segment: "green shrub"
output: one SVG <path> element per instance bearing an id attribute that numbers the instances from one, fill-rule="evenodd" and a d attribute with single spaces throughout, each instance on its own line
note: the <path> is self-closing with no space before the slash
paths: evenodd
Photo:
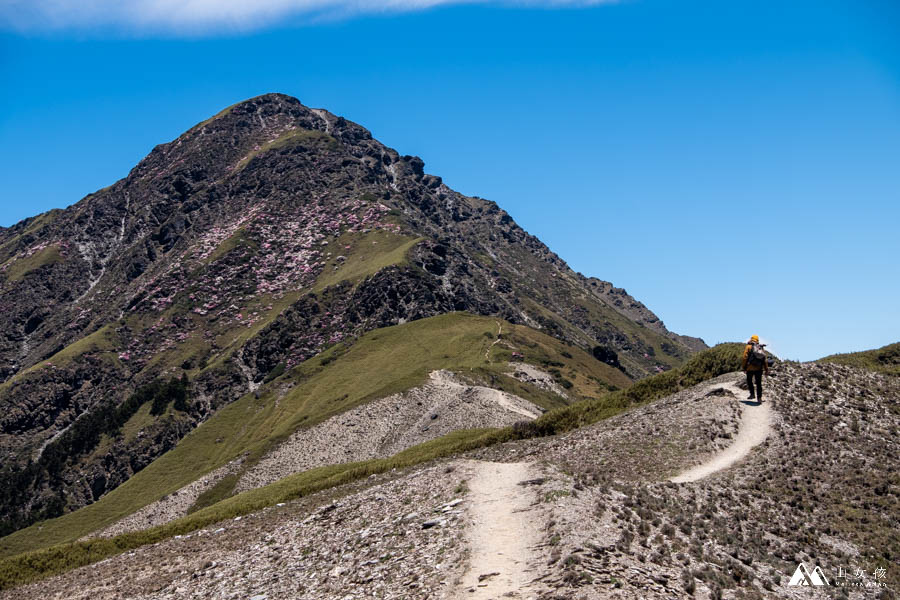
<path id="1" fill-rule="evenodd" d="M 150 415 L 161 415 L 171 401 L 176 410 L 187 411 L 188 381 L 186 374 L 182 374 L 181 380 L 173 377 L 168 382 L 164 383 L 160 380 L 156 380 L 150 385 L 152 388 L 152 405 L 150 411 Z"/>
<path id="2" fill-rule="evenodd" d="M 617 353 L 613 349 L 603 346 L 597 345 L 592 350 L 592 354 L 596 359 L 613 367 L 618 369 L 623 372 L 625 371 L 624 367 L 620 364 Z"/>
<path id="3" fill-rule="evenodd" d="M 266 376 L 263 381 L 264 384 L 268 383 L 282 375 L 285 372 L 286 364 L 283 362 L 275 366 Z"/>
<path id="4" fill-rule="evenodd" d="M 822 363 L 830 363 L 862 368 L 890 375 L 900 376 L 900 343 L 895 343 L 873 350 L 843 354 L 837 354 L 824 357 L 816 361 Z"/>

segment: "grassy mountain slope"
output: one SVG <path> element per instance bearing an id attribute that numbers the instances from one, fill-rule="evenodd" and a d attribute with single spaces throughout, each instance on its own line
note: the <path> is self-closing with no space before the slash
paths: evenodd
<path id="1" fill-rule="evenodd" d="M 128 314 L 115 323 L 109 324 L 61 349 L 44 361 L 22 370 L 0 385 L 0 396 L 12 392 L 14 397 L 51 395 L 57 392 L 48 381 L 65 385 L 68 381 L 96 377 L 97 367 L 102 366 L 109 380 L 148 382 L 161 375 L 185 373 L 192 379 L 208 377 L 215 382 L 232 368 L 233 357 L 247 341 L 257 335 L 300 298 L 312 299 L 327 298 L 331 287 L 339 285 L 344 294 L 367 277 L 387 267 L 407 265 L 409 250 L 421 240 L 386 231 L 347 232 L 338 239 L 342 254 L 333 256 L 307 292 L 290 292 L 279 297 L 263 296 L 243 305 L 248 318 L 246 323 L 230 321 L 196 313 L 188 291 L 177 295 L 160 317 L 137 313 Z M 145 409 L 140 427 L 133 423 L 126 424 L 118 438 L 101 440 L 96 451 L 87 456 L 72 457 L 70 470 L 93 471 L 103 480 L 103 465 L 108 464 L 104 452 L 112 450 L 114 442 L 119 442 L 116 451 L 140 454 L 146 451 L 134 447 L 156 443 L 136 439 L 134 429 L 170 439 L 172 435 L 183 435 L 185 425 L 202 419 L 203 415 L 194 408 L 189 416 L 170 412 L 148 420 Z M 0 445 L 23 460 L 35 456 L 51 438 L 53 431 L 49 430 L 23 444 L 20 437 L 0 434 Z M 131 348 L 123 349 L 132 333 L 145 330 L 147 338 L 158 337 L 163 342 L 136 373 L 128 364 L 137 357 Z M 19 403 L 7 413 L 9 418 L 25 421 L 40 417 Z M 227 262 L 228 254 L 241 246 L 225 240 L 218 247 L 231 246 L 220 254 Z M 127 394 L 130 386 L 114 386 L 109 402 L 122 395 L 121 389 Z M 68 495 L 67 501 L 79 506 L 78 496 Z M 218 389 L 215 396 L 223 396 L 228 390 Z M 179 425 L 173 427 L 169 421 L 174 417 Z M 138 470 L 144 465 L 139 463 L 133 469 Z M 69 487 L 80 485 L 76 480 Z"/>
<path id="2" fill-rule="evenodd" d="M 852 353 L 833 354 L 822 358 L 815 362 L 837 364 L 861 368 L 890 375 L 900 375 L 900 342 L 876 349 Z"/>
<path id="3" fill-rule="evenodd" d="M 79 510 L 20 531 L 0 539 L 0 553 L 5 556 L 76 539 L 112 523 L 151 502 L 178 489 L 210 471 L 242 455 L 257 459 L 300 427 L 309 427 L 362 403 L 408 389 L 424 382 L 429 371 L 446 368 L 477 380 L 487 380 L 550 410 L 560 405 L 560 398 L 506 376 L 507 366 L 513 347 L 524 355 L 524 360 L 539 365 L 557 364 L 561 375 L 570 377 L 575 398 L 598 397 L 611 388 L 630 384 L 621 372 L 556 339 L 529 328 L 462 313 L 454 313 L 373 331 L 349 347 L 336 346 L 266 384 L 257 394 L 250 394 L 224 407 L 185 438 L 177 446 L 98 501 Z M 503 325 L 503 345 L 497 343 L 498 325 Z M 147 418 L 142 412 L 132 418 Z"/>

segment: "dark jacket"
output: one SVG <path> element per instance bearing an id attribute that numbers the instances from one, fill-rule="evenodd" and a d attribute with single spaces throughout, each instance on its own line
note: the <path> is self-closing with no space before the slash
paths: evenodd
<path id="1" fill-rule="evenodd" d="M 745 348 L 742 358 L 742 370 L 748 372 L 763 371 L 768 374 L 768 361 L 764 360 L 762 365 L 752 365 L 748 364 L 750 354 L 752 350 L 752 344 L 748 343 Z"/>

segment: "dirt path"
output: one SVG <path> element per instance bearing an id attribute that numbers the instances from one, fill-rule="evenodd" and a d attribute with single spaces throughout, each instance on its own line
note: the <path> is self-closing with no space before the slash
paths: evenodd
<path id="1" fill-rule="evenodd" d="M 498 332 L 497 337 L 490 345 L 485 352 L 485 359 L 489 361 L 489 354 L 491 350 L 498 343 L 502 340 L 502 323 L 499 321 L 497 321 L 498 328 Z"/>
<path id="2" fill-rule="evenodd" d="M 739 430 L 733 444 L 720 452 L 704 463 L 691 468 L 674 477 L 670 481 L 680 483 L 696 481 L 720 470 L 727 468 L 747 455 L 751 449 L 764 441 L 771 432 L 771 401 L 765 401 L 761 404 L 751 403 L 745 400 L 747 391 L 741 389 L 733 383 L 716 386 L 722 387 L 732 392 L 737 399 L 744 400 L 741 422 Z"/>
<path id="3" fill-rule="evenodd" d="M 473 461 L 469 464 L 475 473 L 470 481 L 469 512 L 472 523 L 468 536 L 471 550 L 470 566 L 455 597 L 478 600 L 509 598 L 535 598 L 538 591 L 529 585 L 537 576 L 534 548 L 539 540 L 539 526 L 532 510 L 532 497 L 527 488 L 518 483 L 536 477 L 528 463 L 500 463 Z"/>

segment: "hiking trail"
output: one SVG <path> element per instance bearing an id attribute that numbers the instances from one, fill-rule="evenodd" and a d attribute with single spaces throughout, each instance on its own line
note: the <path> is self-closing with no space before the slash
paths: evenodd
<path id="1" fill-rule="evenodd" d="M 498 329 L 497 337 L 489 346 L 485 352 L 485 359 L 489 361 L 489 354 L 495 345 L 502 341 L 502 323 L 499 321 L 497 321 Z"/>
<path id="2" fill-rule="evenodd" d="M 726 383 L 713 386 L 708 389 L 720 387 L 732 392 L 736 399 L 742 400 L 743 408 L 739 430 L 733 444 L 718 453 L 704 463 L 690 468 L 669 480 L 675 483 L 683 483 L 696 481 L 716 472 L 727 468 L 746 456 L 750 450 L 764 441 L 771 432 L 772 406 L 772 399 L 766 399 L 760 404 L 750 404 L 745 400 L 747 392 L 738 387 L 736 383 Z"/>
<path id="3" fill-rule="evenodd" d="M 529 585 L 536 577 L 536 558 L 533 548 L 539 543 L 539 531 L 536 518 L 528 513 L 533 510 L 531 494 L 519 483 L 535 477 L 529 463 L 502 463 L 470 461 L 469 465 L 474 473 L 469 482 L 469 513 L 472 523 L 468 535 L 471 550 L 470 565 L 454 597 L 478 600 L 509 598 L 531 599 L 537 596 L 538 590 Z"/>

